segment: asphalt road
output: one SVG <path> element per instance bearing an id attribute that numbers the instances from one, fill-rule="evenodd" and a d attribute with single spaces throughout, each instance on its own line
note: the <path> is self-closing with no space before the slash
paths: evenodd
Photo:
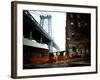
<path id="1" fill-rule="evenodd" d="M 27 65 L 22 68 L 27 69 L 32 69 L 45 68 L 53 68 L 66 67 L 75 67 L 86 66 L 90 66 L 91 65 L 89 60 L 81 59 L 72 59 L 68 61 L 60 61 L 52 63 L 38 64 L 33 64 Z"/>

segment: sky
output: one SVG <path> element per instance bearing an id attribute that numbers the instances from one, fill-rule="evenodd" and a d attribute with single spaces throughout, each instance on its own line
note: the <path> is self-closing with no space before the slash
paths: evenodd
<path id="1" fill-rule="evenodd" d="M 56 43 L 60 48 L 61 51 L 65 50 L 65 33 L 66 19 L 66 13 L 53 13 L 51 14 L 52 16 L 52 30 L 53 38 Z"/>

